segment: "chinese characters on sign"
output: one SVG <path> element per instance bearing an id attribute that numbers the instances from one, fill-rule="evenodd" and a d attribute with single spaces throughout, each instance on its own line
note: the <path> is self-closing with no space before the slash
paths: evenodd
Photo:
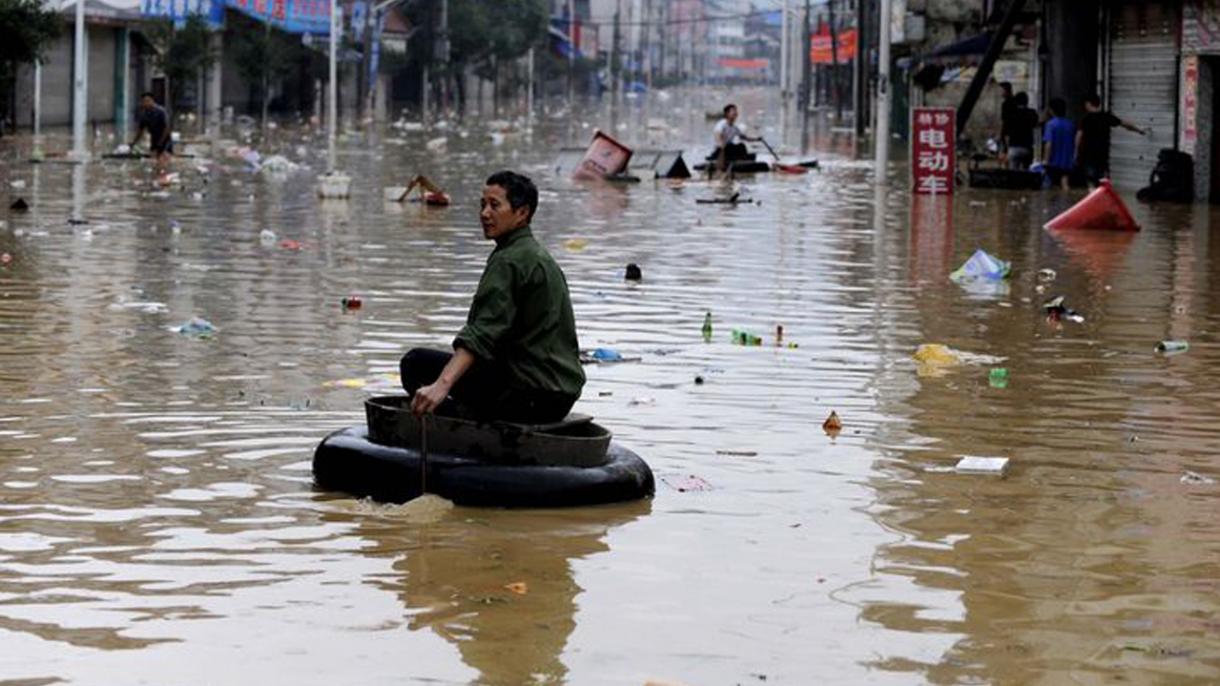
<path id="1" fill-rule="evenodd" d="M 1183 124 L 1181 138 L 1181 148 L 1191 148 L 1198 139 L 1197 123 L 1198 115 L 1198 91 L 1199 59 L 1197 55 L 1183 57 L 1183 86 L 1182 90 L 1183 106 Z"/>
<path id="2" fill-rule="evenodd" d="M 265 21 L 282 30 L 291 33 L 306 33 L 321 36 L 329 36 L 330 6 L 329 0 L 141 0 L 142 15 L 169 18 L 179 24 L 191 15 L 201 15 L 214 27 L 223 26 L 225 8 L 233 9 L 260 21 Z"/>
<path id="3" fill-rule="evenodd" d="M 912 113 L 912 147 L 911 162 L 913 186 L 915 194 L 949 194 L 953 192 L 956 167 L 955 141 L 956 137 L 955 111 L 951 108 L 916 107 Z"/>

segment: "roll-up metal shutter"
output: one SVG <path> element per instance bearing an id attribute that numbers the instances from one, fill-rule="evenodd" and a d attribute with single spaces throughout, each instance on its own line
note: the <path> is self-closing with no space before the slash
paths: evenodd
<path id="1" fill-rule="evenodd" d="M 1127 1 L 1114 3 L 1111 8 L 1109 34 L 1109 108 L 1116 116 L 1153 131 L 1146 137 L 1120 128 L 1113 131 L 1111 150 L 1111 175 L 1116 188 L 1137 189 L 1146 186 L 1160 150 L 1175 147 L 1175 127 L 1177 103 L 1178 61 L 1177 41 L 1179 20 L 1176 8 L 1170 3 Z"/>

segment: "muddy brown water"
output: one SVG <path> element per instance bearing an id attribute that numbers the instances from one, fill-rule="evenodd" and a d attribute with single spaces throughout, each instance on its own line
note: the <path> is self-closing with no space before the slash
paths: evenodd
<path id="1" fill-rule="evenodd" d="M 416 152 L 429 134 L 388 130 L 341 145 L 341 162 L 357 179 L 351 202 L 318 203 L 310 187 L 324 146 L 280 131 L 278 149 L 314 170 L 268 179 L 217 158 L 206 183 L 188 160 L 178 162 L 188 191 L 150 197 L 151 173 L 140 163 L 99 162 L 76 174 L 68 166 L 21 164 L 28 141 L 4 140 L 1 196 L 30 198 L 33 212 L 2 217 L 0 284 L 0 684 L 270 683 L 635 684 L 661 677 L 694 684 L 1215 683 L 1220 680 L 1220 373 L 1217 217 L 1207 208 L 1132 205 L 1141 234 L 1054 236 L 1039 227 L 1080 195 L 965 191 L 951 199 L 911 200 L 900 180 L 878 192 L 867 165 L 834 153 L 844 145 L 823 135 L 821 173 L 741 179 L 741 192 L 762 205 L 698 206 L 722 188 L 698 182 L 603 188 L 574 185 L 547 173 L 553 147 L 588 136 L 579 118 L 550 120 L 497 146 L 474 126 L 466 139 L 451 130 L 447 154 Z M 454 510 L 429 518 L 311 488 L 311 449 L 328 431 L 362 421 L 361 398 L 393 386 L 398 356 L 411 345 L 445 346 L 461 322 L 488 249 L 474 218 L 482 177 L 504 166 L 538 177 L 543 197 L 535 231 L 568 273 L 584 346 L 612 346 L 640 363 L 593 367 L 580 405 L 650 462 L 660 481 L 653 501 L 562 511 Z M 965 365 L 922 376 L 911 354 L 927 342 L 1006 359 L 1009 387 L 991 388 L 988 365 Z M 1005 291 L 969 292 L 945 278 L 978 247 L 1015 263 Z M 382 203 L 382 188 L 425 170 L 455 194 L 447 211 Z M 675 132 L 647 131 L 651 111 L 624 111 L 627 134 L 701 151 L 706 144 L 702 109 L 692 105 Z M 1010 457 L 1007 478 L 954 474 L 950 468 L 961 455 Z M 1038 306 L 1061 293 L 1086 321 L 1049 323 Z M 167 330 L 197 315 L 220 328 L 211 340 L 192 340 Z M 1162 338 L 1189 339 L 1189 353 L 1165 358 L 1152 351 Z M 731 345 L 734 326 L 762 335 L 763 347 Z M 820 429 L 831 409 L 845 422 L 836 440 Z M 622 282 L 626 262 L 642 266 L 642 284 Z M 365 307 L 345 315 L 338 300 L 355 293 Z M 714 341 L 699 336 L 705 311 L 714 316 Z M 1038 270 L 1050 268 L 1058 277 L 1039 293 Z M 774 346 L 776 324 L 796 349 Z M 69 226 L 75 203 L 89 224 Z"/>

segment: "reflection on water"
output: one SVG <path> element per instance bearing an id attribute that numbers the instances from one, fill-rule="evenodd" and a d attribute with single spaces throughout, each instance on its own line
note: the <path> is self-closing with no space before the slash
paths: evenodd
<path id="1" fill-rule="evenodd" d="M 432 526 L 406 526 L 391 514 L 394 508 L 380 508 L 379 516 L 362 517 L 358 532 L 376 545 L 365 549 L 365 554 L 392 559 L 392 572 L 371 580 L 375 586 L 397 594 L 408 614 L 410 630 L 428 629 L 458 648 L 463 662 L 480 674 L 478 682 L 489 684 L 562 683 L 567 673 L 560 657 L 575 626 L 576 598 L 583 591 L 573 576 L 572 563 L 609 550 L 606 540 L 609 531 L 649 513 L 649 502 L 557 512 L 535 511 L 491 513 L 459 510 Z"/>
<path id="2" fill-rule="evenodd" d="M 321 140 L 284 129 L 269 146 L 310 168 L 278 176 L 254 173 L 221 155 L 177 161 L 183 184 L 162 189 L 151 167 L 131 162 L 25 166 L 21 139 L 3 141 L 0 194 L 30 198 L 31 212 L 3 216 L 0 276 L 0 646 L 0 679 L 106 685 L 129 673 L 156 683 L 351 682 L 639 684 L 652 677 L 703 683 L 1214 683 L 1220 679 L 1220 626 L 1216 622 L 1220 553 L 1217 362 L 1220 291 L 1210 209 L 1133 205 L 1141 234 L 1047 233 L 1040 226 L 1080 196 L 966 191 L 952 198 L 910 199 L 896 167 L 889 189 L 870 184 L 871 162 L 846 159 L 851 143 L 821 127 L 810 132 L 824 169 L 811 175 L 739 178 L 735 188 L 761 205 L 703 206 L 694 199 L 727 193 L 721 181 L 580 186 L 547 175 L 552 151 L 606 126 L 628 140 L 704 154 L 716 96 L 705 93 L 540 121 L 537 130 L 493 141 L 479 125 L 448 129 L 446 154 L 420 153 L 430 133 L 383 131 L 342 144 L 340 162 L 357 180 L 351 202 L 317 202 L 311 180 L 326 162 Z M 399 355 L 413 345 L 445 346 L 460 325 L 489 249 L 474 220 L 481 179 L 502 166 L 534 174 L 543 188 L 536 233 L 567 271 L 584 347 L 611 346 L 641 362 L 593 367 L 578 411 L 595 415 L 663 477 L 653 502 L 555 513 L 456 509 L 431 523 L 311 488 L 311 449 L 328 431 L 362 421 L 361 398 L 393 386 Z M 1005 359 L 1009 387 L 991 388 L 986 365 L 957 365 L 939 376 L 919 376 L 911 354 L 923 342 Z M 956 286 L 946 276 L 979 247 L 1015 265 L 1008 289 L 979 295 Z M 451 209 L 383 203 L 381 189 L 423 172 L 453 192 Z M 1008 478 L 956 475 L 950 468 L 962 454 L 1011 457 Z M 736 93 L 745 121 L 771 135 L 766 99 Z M 1060 294 L 1085 322 L 1047 322 L 1040 304 Z M 197 315 L 219 328 L 209 339 L 169 331 Z M 1163 358 L 1152 347 L 1163 338 L 1190 340 L 1189 353 Z M 745 348 L 728 342 L 733 327 L 763 336 L 764 346 Z M 819 428 L 832 409 L 845 423 L 835 440 Z M 627 262 L 643 267 L 641 284 L 621 280 Z M 338 300 L 355 293 L 364 309 L 343 313 Z M 716 334 L 704 344 L 700 324 L 711 310 Z M 772 345 L 777 324 L 796 349 Z M 692 477 L 707 490 L 676 491 Z"/>

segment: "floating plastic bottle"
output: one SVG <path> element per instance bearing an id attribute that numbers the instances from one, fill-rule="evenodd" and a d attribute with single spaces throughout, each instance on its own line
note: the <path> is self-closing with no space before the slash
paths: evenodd
<path id="1" fill-rule="evenodd" d="M 1002 389 L 1007 388 L 1009 380 L 1009 374 L 1006 368 L 997 367 L 990 370 L 989 375 L 989 383 L 992 388 Z"/>
<path id="2" fill-rule="evenodd" d="M 713 334 L 712 316 L 710 312 L 707 312 L 702 327 L 702 336 L 705 342 L 710 342 Z"/>
<path id="3" fill-rule="evenodd" d="M 736 328 L 732 330 L 732 339 L 735 344 L 750 346 L 759 346 L 763 343 L 761 337 L 752 334 L 745 330 Z"/>
<path id="4" fill-rule="evenodd" d="M 1189 348 L 1189 342 L 1182 340 L 1165 340 L 1158 343 L 1156 347 L 1157 352 L 1165 354 L 1170 354 L 1186 352 Z"/>

